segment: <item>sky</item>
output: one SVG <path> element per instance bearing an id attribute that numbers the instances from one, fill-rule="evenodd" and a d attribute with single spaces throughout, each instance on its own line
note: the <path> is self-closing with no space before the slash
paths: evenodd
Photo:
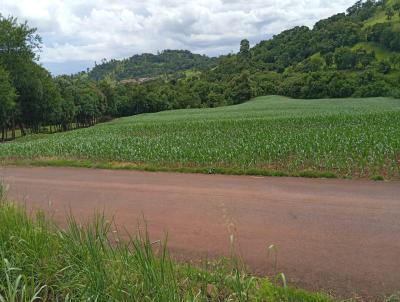
<path id="1" fill-rule="evenodd" d="M 87 69 L 103 59 L 119 59 L 146 52 L 155 53 L 164 49 L 187 49 L 193 52 L 215 56 L 238 51 L 240 41 L 245 38 L 249 39 L 252 45 L 269 38 L 283 30 L 299 25 L 312 26 L 316 21 L 344 11 L 356 1 L 353 0 L 205 0 L 74 0 L 0 0 L 0 13 L 4 16 L 14 15 L 21 21 L 27 20 L 31 27 L 36 27 L 43 40 L 43 46 L 40 56 L 40 62 L 55 75 L 73 73 Z"/>

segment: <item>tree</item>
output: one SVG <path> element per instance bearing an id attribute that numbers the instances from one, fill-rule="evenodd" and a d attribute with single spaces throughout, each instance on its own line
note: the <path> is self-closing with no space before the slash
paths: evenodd
<path id="1" fill-rule="evenodd" d="M 392 8 L 388 8 L 386 11 L 386 13 L 385 13 L 388 20 L 391 20 L 394 15 L 394 12 Z"/>
<path id="2" fill-rule="evenodd" d="M 393 4 L 393 9 L 398 12 L 398 13 L 400 17 L 400 1 L 397 2 Z"/>
<path id="3" fill-rule="evenodd" d="M 115 94 L 115 87 L 116 83 L 113 81 L 109 79 L 108 80 L 104 79 L 99 82 L 98 85 L 101 91 L 104 95 L 106 100 L 106 105 L 105 114 L 109 116 L 113 116 L 117 115 L 118 107 L 117 98 Z"/>
<path id="4" fill-rule="evenodd" d="M 214 92 L 216 91 L 211 91 L 208 95 L 208 99 L 207 103 L 208 107 L 212 107 L 210 108 L 217 107 L 223 105 L 224 105 L 225 100 L 222 94 L 218 93 Z"/>
<path id="5" fill-rule="evenodd" d="M 14 112 L 16 95 L 14 87 L 11 84 L 8 73 L 0 66 L 0 116 L 1 138 L 2 141 L 8 137 L 6 133 L 8 128 L 14 129 L 10 123 L 13 124 Z M 12 135 L 15 139 L 15 132 L 13 131 Z"/>
<path id="6" fill-rule="evenodd" d="M 250 50 L 250 44 L 248 40 L 247 39 L 243 39 L 240 44 L 240 53 L 239 51 L 240 56 L 248 58 L 247 57 L 249 56 Z"/>
<path id="7" fill-rule="evenodd" d="M 390 63 L 386 60 L 385 60 L 378 62 L 378 71 L 383 74 L 387 74 L 391 71 L 391 67 Z"/>
<path id="8" fill-rule="evenodd" d="M 354 52 L 356 60 L 356 65 L 357 69 L 362 70 L 371 65 L 375 60 L 375 53 L 373 52 L 369 52 L 361 48 L 362 49 L 356 49 Z"/>
<path id="9" fill-rule="evenodd" d="M 400 67 L 400 54 L 392 54 L 389 59 L 390 61 L 390 62 L 395 69 Z"/>
<path id="10" fill-rule="evenodd" d="M 91 126 L 95 124 L 99 118 L 103 115 L 106 110 L 106 98 L 104 95 L 94 82 L 87 79 L 78 79 L 75 84 L 74 93 L 74 102 L 76 107 L 77 113 L 76 117 L 78 123 L 82 126 Z"/>
<path id="11" fill-rule="evenodd" d="M 248 100 L 252 97 L 250 81 L 249 76 L 249 72 L 247 71 L 243 71 L 240 75 L 232 79 L 230 83 L 229 84 L 229 89 L 227 95 L 227 97 L 231 100 L 233 104 L 237 104 L 242 103 Z"/>
<path id="12" fill-rule="evenodd" d="M 334 54 L 334 59 L 338 70 L 345 70 L 352 69 L 355 67 L 356 63 L 356 56 L 354 52 L 349 48 L 345 47 L 337 48 Z"/>
<path id="13" fill-rule="evenodd" d="M 36 34 L 36 28 L 30 28 L 27 23 L 18 23 L 17 18 L 12 17 L 4 18 L 0 13 L 0 60 L 4 67 L 12 72 L 13 68 L 16 68 L 19 62 L 24 61 L 29 61 L 38 59 L 36 52 L 40 50 L 42 41 L 39 35 Z"/>
<path id="14" fill-rule="evenodd" d="M 36 33 L 36 29 L 28 27 L 27 23 L 18 23 L 17 19 L 13 17 L 4 18 L 0 14 L 0 64 L 6 69 L 19 96 L 17 103 L 17 113 L 29 112 L 29 109 L 23 107 L 29 103 L 37 100 L 41 91 L 40 85 L 38 80 L 32 72 L 33 62 L 38 59 L 36 52 L 41 48 L 41 39 Z M 18 114 L 15 118 L 19 125 L 23 134 L 25 133 L 23 125 L 23 118 Z M 22 100 L 25 104 L 20 104 Z"/>
<path id="15" fill-rule="evenodd" d="M 297 71 L 306 72 L 313 72 L 321 70 L 324 66 L 324 60 L 319 56 L 314 56 L 308 58 L 299 64 L 298 65 L 296 68 Z"/>
<path id="16" fill-rule="evenodd" d="M 18 113 L 17 120 L 22 132 L 25 132 L 24 127 L 31 128 L 33 132 L 38 132 L 43 112 L 42 104 L 41 103 L 43 99 L 43 88 L 40 75 L 39 66 L 33 62 L 25 62 L 23 65 L 21 62 L 20 68 L 13 75 L 17 78 L 14 82 L 19 96 L 17 103 Z"/>
<path id="17" fill-rule="evenodd" d="M 49 73 L 43 67 L 41 70 L 40 79 L 43 91 L 42 99 L 40 100 L 42 111 L 41 121 L 39 122 L 40 126 L 55 125 L 59 124 L 62 114 L 62 106 L 61 108 L 62 100 L 60 91 Z"/>
<path id="18" fill-rule="evenodd" d="M 357 85 L 355 79 L 343 72 L 335 71 L 332 75 L 329 83 L 326 88 L 327 90 L 328 97 L 343 98 L 351 97 L 353 94 Z"/>
<path id="19" fill-rule="evenodd" d="M 246 39 L 245 39 L 241 41 L 240 45 L 240 49 L 239 53 L 237 57 L 237 62 L 236 66 L 239 70 L 239 72 L 241 72 L 248 69 L 249 68 L 250 58 L 250 44 L 248 40 Z"/>
<path id="20" fill-rule="evenodd" d="M 333 65 L 334 61 L 334 54 L 331 52 L 327 52 L 329 53 L 326 53 L 323 57 L 327 66 L 329 67 L 329 66 Z"/>

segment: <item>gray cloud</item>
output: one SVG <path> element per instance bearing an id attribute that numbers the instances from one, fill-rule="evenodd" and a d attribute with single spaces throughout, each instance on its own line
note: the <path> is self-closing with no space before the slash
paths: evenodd
<path id="1" fill-rule="evenodd" d="M 312 26 L 317 20 L 343 11 L 356 0 L 339 0 L 335 1 L 321 0 L 207 0 L 110 0 L 35 0 L 1 0 L 0 11 L 4 15 L 14 15 L 21 20 L 27 20 L 33 26 L 38 28 L 38 32 L 43 36 L 44 44 L 41 61 L 55 73 L 63 72 L 61 66 L 66 63 L 65 71 L 85 69 L 87 62 L 99 61 L 103 58 L 121 58 L 144 52 L 154 52 L 165 49 L 189 49 L 195 52 L 214 55 L 237 51 L 239 42 L 243 38 L 249 38 L 252 44 L 296 25 Z"/>

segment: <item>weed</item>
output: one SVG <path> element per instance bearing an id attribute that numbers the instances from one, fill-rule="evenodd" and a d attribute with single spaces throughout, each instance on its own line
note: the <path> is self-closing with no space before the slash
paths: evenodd
<path id="1" fill-rule="evenodd" d="M 371 177 L 371 180 L 378 181 L 384 181 L 384 177 L 380 175 L 375 175 Z"/>
<path id="2" fill-rule="evenodd" d="M 6 201 L 5 200 L 7 196 L 7 190 L 6 185 L 2 182 L 0 180 L 0 202 Z"/>

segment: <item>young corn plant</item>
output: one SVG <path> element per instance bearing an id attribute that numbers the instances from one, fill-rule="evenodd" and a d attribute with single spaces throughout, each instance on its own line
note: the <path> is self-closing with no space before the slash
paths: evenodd
<path id="1" fill-rule="evenodd" d="M 183 171 L 189 172 L 266 175 L 287 175 L 309 177 L 352 177 L 363 178 L 380 177 L 386 179 L 400 178 L 400 127 L 400 101 L 396 99 L 369 98 L 364 99 L 294 100 L 276 97 L 262 97 L 240 105 L 210 109 L 179 110 L 129 117 L 93 127 L 65 133 L 27 137 L 22 140 L 0 145 L 0 161 L 19 163 L 25 161 L 35 164 L 80 166 L 84 167 L 99 166 L 104 168 Z"/>

